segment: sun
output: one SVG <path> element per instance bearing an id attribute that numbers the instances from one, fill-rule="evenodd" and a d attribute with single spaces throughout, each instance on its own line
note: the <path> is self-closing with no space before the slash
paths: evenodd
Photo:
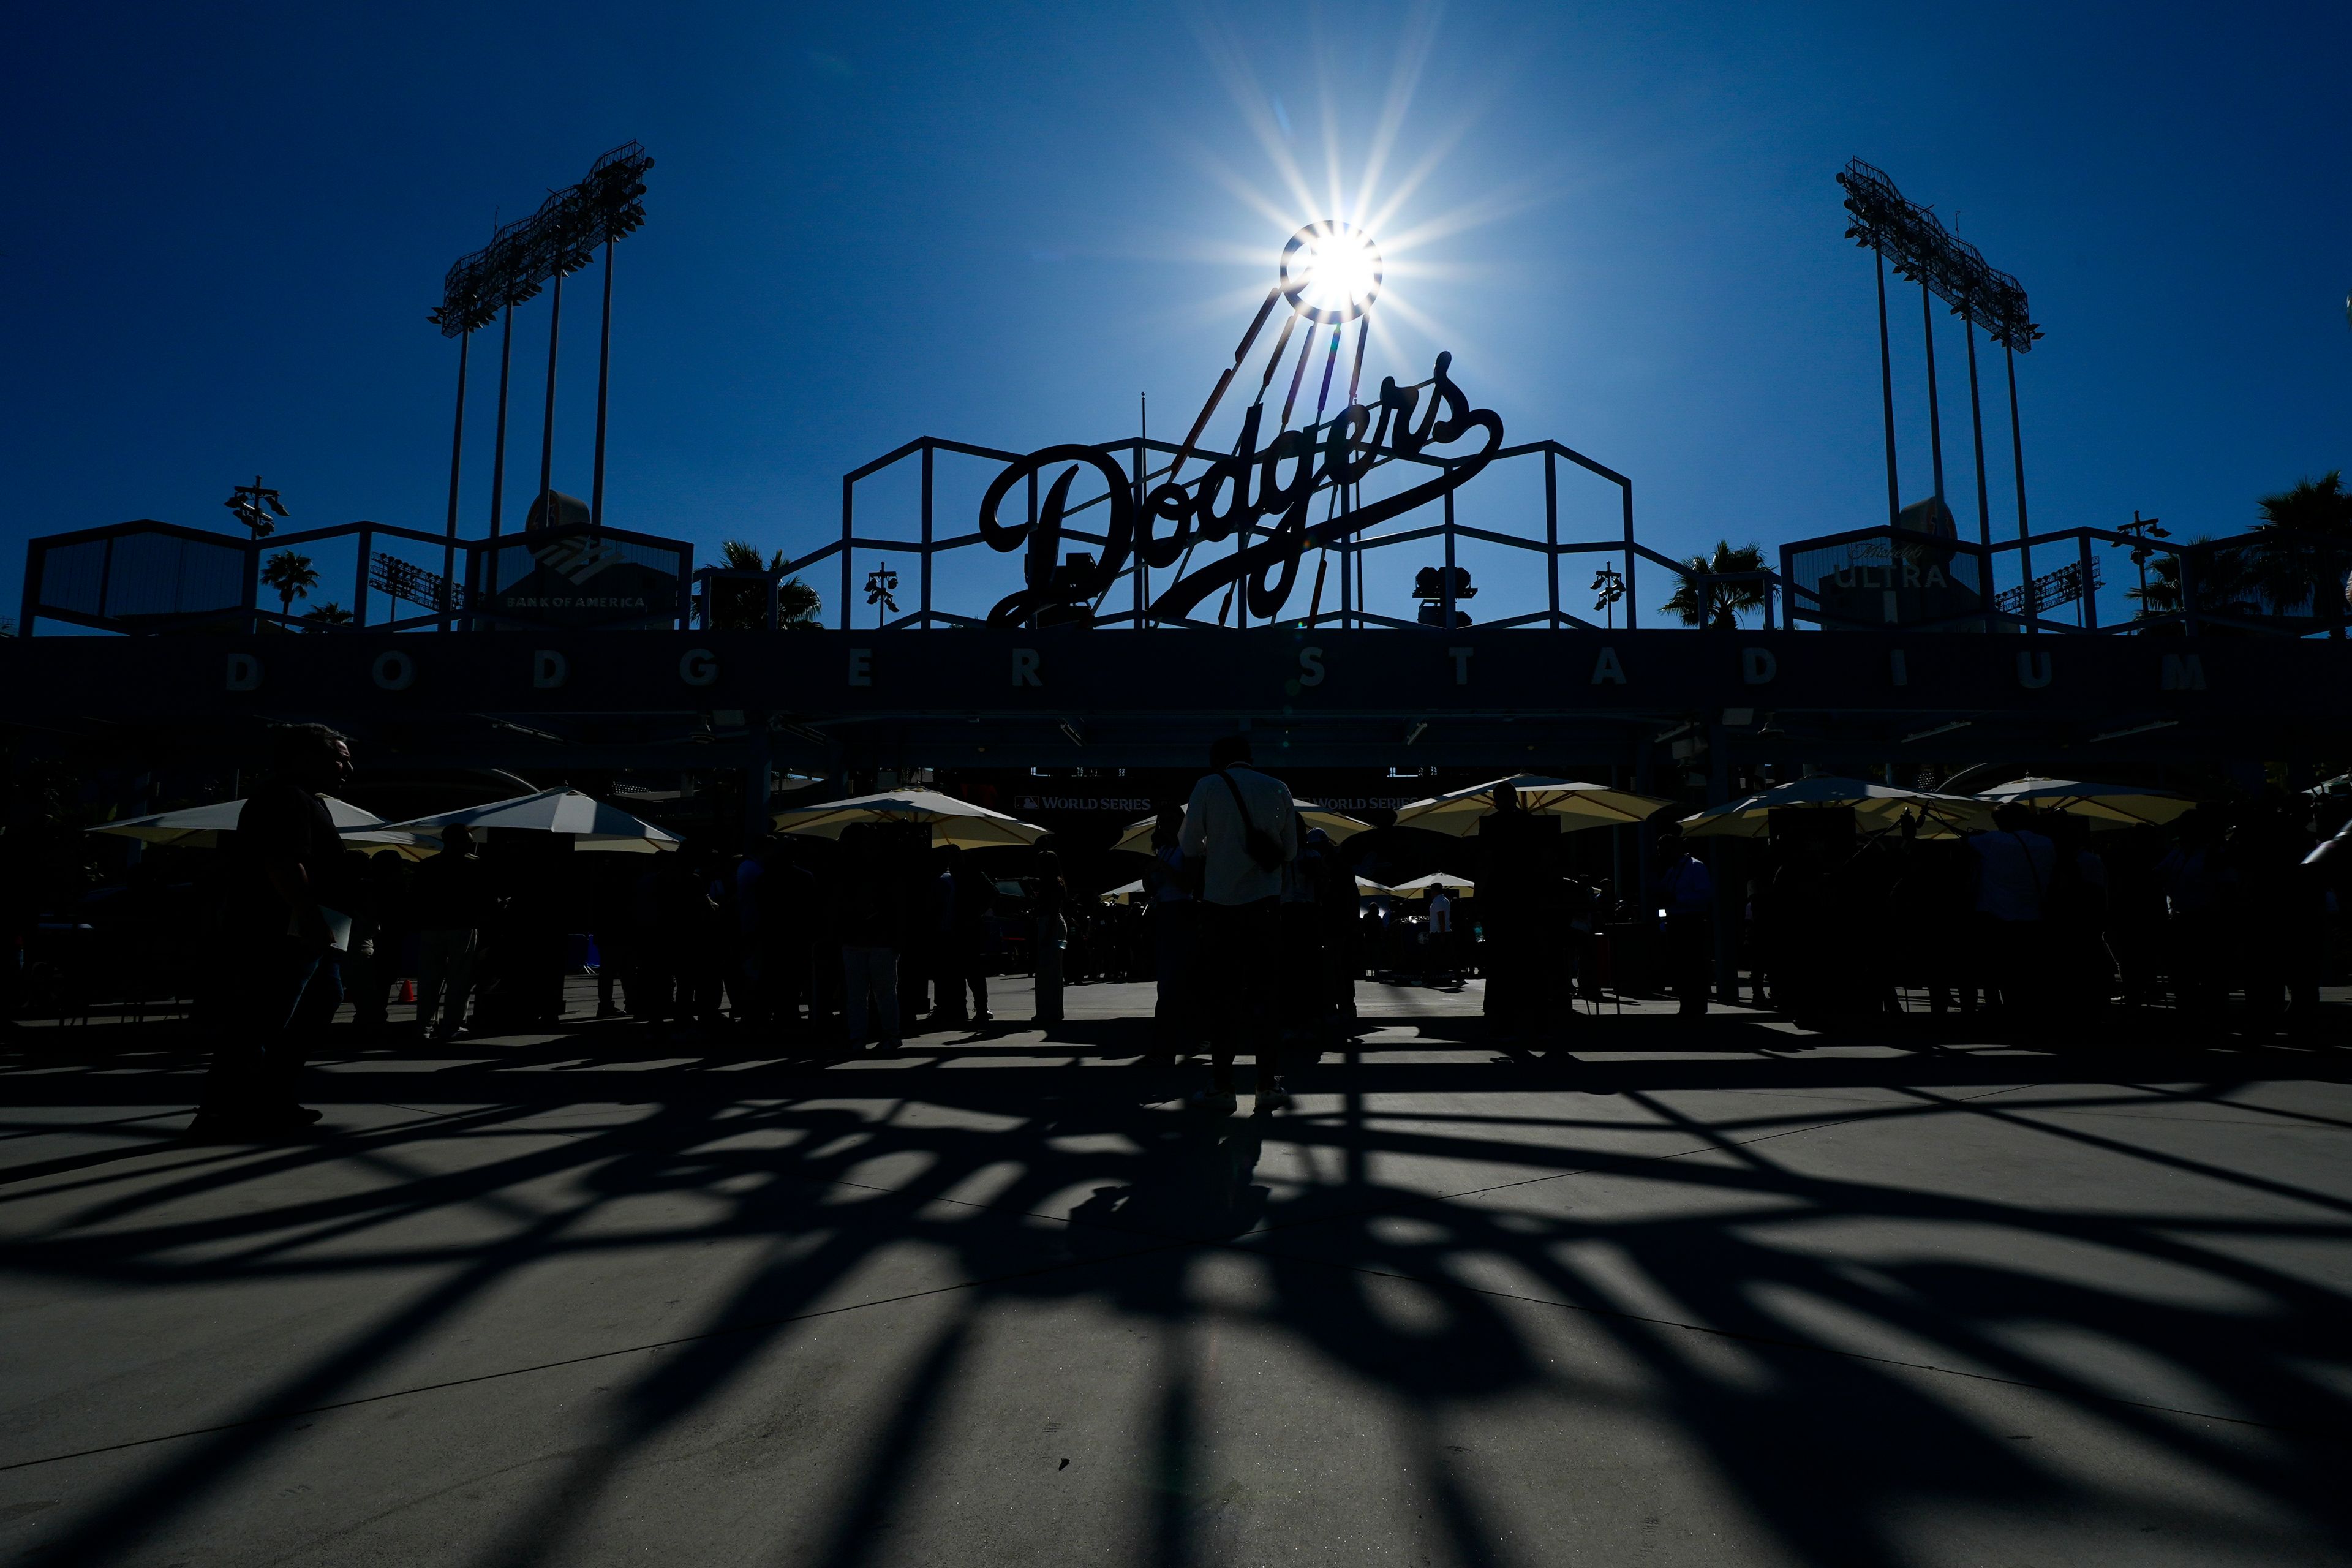
<path id="1" fill-rule="evenodd" d="M 1299 314 L 1318 322 L 1341 323 L 1360 317 L 1377 299 L 1383 279 L 1383 259 L 1377 245 L 1369 235 L 1349 224 L 1326 219 L 1303 227 L 1293 236 L 1283 252 L 1280 281 L 1282 292 Z"/>

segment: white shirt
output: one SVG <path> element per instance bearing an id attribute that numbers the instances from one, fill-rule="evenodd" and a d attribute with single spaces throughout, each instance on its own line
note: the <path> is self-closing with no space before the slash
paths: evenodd
<path id="1" fill-rule="evenodd" d="M 1441 891 L 1432 897 L 1428 910 L 1429 929 L 1433 934 L 1452 934 L 1453 901 Z"/>
<path id="2" fill-rule="evenodd" d="M 1285 864 L 1296 858 L 1298 848 L 1295 807 L 1288 786 L 1244 763 L 1234 763 L 1224 775 L 1208 773 L 1196 783 L 1188 803 L 1178 845 L 1187 857 L 1205 857 L 1202 896 L 1206 902 L 1229 906 L 1247 904 L 1279 897 L 1283 884 L 1281 868 L 1262 869 L 1247 854 L 1243 824 L 1228 777 L 1245 804 L 1251 824 L 1279 844 Z"/>

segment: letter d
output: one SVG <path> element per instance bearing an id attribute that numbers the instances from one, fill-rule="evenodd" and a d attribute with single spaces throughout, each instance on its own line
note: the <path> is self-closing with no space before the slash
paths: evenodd
<path id="1" fill-rule="evenodd" d="M 261 667 L 257 658 L 250 653 L 233 653 L 227 656 L 225 689 L 231 691 L 250 691 L 257 689 L 261 679 Z"/>

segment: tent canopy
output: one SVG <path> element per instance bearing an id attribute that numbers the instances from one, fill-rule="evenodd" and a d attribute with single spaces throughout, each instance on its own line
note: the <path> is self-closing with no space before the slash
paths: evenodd
<path id="1" fill-rule="evenodd" d="M 1359 833 L 1369 830 L 1370 825 L 1352 817 L 1294 797 L 1293 806 L 1308 829 L 1322 829 L 1336 844 Z M 1113 851 L 1150 855 L 1152 851 L 1151 841 L 1157 816 L 1144 818 L 1129 825 L 1112 847 Z"/>
<path id="2" fill-rule="evenodd" d="M 1531 775 L 1515 775 L 1415 802 L 1398 810 L 1396 824 L 1463 837 L 1477 832 L 1477 822 L 1493 813 L 1492 792 L 1507 783 L 1517 791 L 1522 807 L 1530 813 L 1560 817 L 1563 831 L 1640 823 L 1673 802 L 1594 784 Z"/>
<path id="3" fill-rule="evenodd" d="M 2094 828 L 2167 824 L 2197 808 L 2199 802 L 2176 793 L 2144 786 L 2032 777 L 2027 777 L 1978 792 L 1978 798 L 2000 805 L 2019 804 L 2035 810 L 2058 811 L 2085 818 Z"/>
<path id="4" fill-rule="evenodd" d="M 533 795 L 414 818 L 394 826 L 436 837 L 451 826 L 546 832 L 573 837 L 577 850 L 643 853 L 677 849 L 680 842 L 676 837 L 614 806 L 575 790 L 557 787 Z"/>
<path id="5" fill-rule="evenodd" d="M 775 813 L 772 822 L 779 832 L 837 839 L 845 828 L 858 823 L 900 822 L 929 824 L 933 846 L 970 848 L 1032 845 L 1049 830 L 934 790 L 909 788 L 813 805 Z"/>
<path id="6" fill-rule="evenodd" d="M 1726 837 L 1762 838 L 1769 835 L 1769 814 L 1774 810 L 1853 807 L 1857 823 L 1867 828 L 1893 828 L 1906 815 L 1918 815 L 1922 837 L 1945 837 L 1990 827 L 1990 806 L 1973 796 L 1937 794 L 1828 775 L 1819 775 L 1787 782 L 1744 798 L 1681 819 L 1685 837 Z"/>

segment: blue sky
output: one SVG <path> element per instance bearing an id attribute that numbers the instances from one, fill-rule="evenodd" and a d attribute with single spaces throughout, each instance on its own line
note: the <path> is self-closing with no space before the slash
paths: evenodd
<path id="1" fill-rule="evenodd" d="M 448 262 L 632 136 L 655 155 L 646 227 L 620 247 L 607 517 L 620 527 L 805 552 L 837 530 L 841 473 L 925 432 L 1016 449 L 1128 434 L 1149 391 L 1155 435 L 1178 435 L 1230 353 L 1290 228 L 1326 213 L 1333 169 L 1351 203 L 1386 127 L 1383 237 L 1401 240 L 1366 378 L 1420 379 L 1438 348 L 1516 441 L 1549 434 L 1633 476 L 1642 539 L 1669 553 L 1871 525 L 1885 515 L 1874 311 L 1868 258 L 1844 239 L 1834 171 L 1862 155 L 2023 280 L 2049 337 L 2021 363 L 2029 495 L 2036 525 L 2116 524 L 2139 508 L 2183 533 L 2236 531 L 2260 494 L 2352 458 L 2352 238 L 2339 84 L 2352 19 L 2340 6 L 1354 5 L 1312 8 L 999 5 L 47 8 L 19 26 L 9 104 L 16 194 L 5 237 L 8 513 L 0 588 L 14 607 L 26 536 L 141 517 L 226 527 L 221 499 L 257 470 L 283 489 L 299 521 L 442 522 L 457 349 L 425 321 Z M 593 269 L 567 294 L 555 483 L 587 493 L 594 370 Z M 536 486 L 545 297 L 518 315 L 509 518 Z M 1916 293 L 1895 295 L 1905 499 L 1928 492 Z M 1974 519 L 1958 323 L 1938 310 L 1948 499 Z M 478 340 L 464 511 L 469 533 L 486 522 L 495 337 Z M 1996 522 L 2011 525 L 2004 404 L 1987 405 Z M 1535 527 L 1524 490 L 1502 481 L 1478 501 L 1487 522 Z"/>

